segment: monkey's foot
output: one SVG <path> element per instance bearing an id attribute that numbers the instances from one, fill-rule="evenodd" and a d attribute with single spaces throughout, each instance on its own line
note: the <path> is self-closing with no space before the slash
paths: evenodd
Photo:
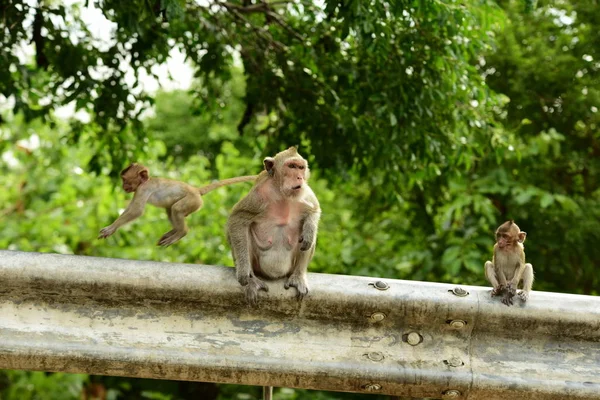
<path id="1" fill-rule="evenodd" d="M 171 230 L 163 235 L 159 240 L 157 244 L 159 246 L 168 246 L 176 242 L 182 238 L 186 235 L 184 232 L 180 232 L 175 230 Z"/>
<path id="2" fill-rule="evenodd" d="M 504 285 L 500 285 L 495 288 L 493 288 L 491 292 L 491 296 L 493 297 L 497 296 L 501 294 L 505 291 L 506 287 Z"/>
<path id="3" fill-rule="evenodd" d="M 520 299 L 524 302 L 526 302 L 528 300 L 529 296 L 529 292 L 522 290 L 521 290 L 518 295 Z"/>
<path id="4" fill-rule="evenodd" d="M 508 306 L 514 305 L 513 304 L 513 296 L 511 296 L 507 294 L 507 295 L 504 296 L 502 300 L 502 303 Z"/>
<path id="5" fill-rule="evenodd" d="M 284 286 L 286 290 L 294 286 L 297 290 L 297 299 L 302 300 L 309 291 L 308 286 L 304 277 L 300 277 L 295 275 L 291 275 L 288 279 Z"/>
<path id="6" fill-rule="evenodd" d="M 509 284 L 506 288 L 506 292 L 502 300 L 502 303 L 508 306 L 513 305 L 513 299 L 516 294 L 516 288 Z"/>
<path id="7" fill-rule="evenodd" d="M 258 292 L 262 290 L 268 293 L 268 286 L 261 280 L 255 277 L 249 277 L 247 285 L 243 286 L 247 303 L 251 306 L 256 306 L 258 299 Z"/>

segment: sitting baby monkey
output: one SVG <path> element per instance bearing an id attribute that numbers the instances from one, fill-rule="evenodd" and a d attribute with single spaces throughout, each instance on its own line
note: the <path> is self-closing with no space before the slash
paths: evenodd
<path id="1" fill-rule="evenodd" d="M 525 262 L 524 242 L 526 238 L 526 232 L 522 232 L 518 226 L 511 220 L 501 225 L 496 232 L 496 243 L 494 247 L 493 260 L 485 262 L 485 273 L 486 277 L 493 287 L 491 295 L 495 296 L 505 293 L 502 302 L 509 306 L 513 304 L 513 298 L 516 293 L 518 283 L 522 278 L 523 282 L 523 290 L 519 292 L 519 296 L 523 302 L 527 301 L 531 290 L 534 278 L 534 272 L 531 264 Z"/>
<path id="2" fill-rule="evenodd" d="M 140 164 L 134 163 L 121 172 L 122 184 L 124 190 L 128 193 L 135 192 L 133 199 L 124 212 L 110 225 L 100 231 L 99 238 L 107 238 L 123 225 L 134 220 L 142 215 L 146 203 L 166 209 L 168 218 L 173 228 L 162 236 L 157 244 L 161 246 L 167 246 L 176 242 L 185 236 L 189 230 L 185 221 L 185 217 L 201 208 L 204 203 L 201 196 L 219 187 L 235 183 L 255 180 L 257 176 L 243 176 L 223 180 L 198 188 L 183 182 L 162 178 L 149 178 L 149 169 Z"/>

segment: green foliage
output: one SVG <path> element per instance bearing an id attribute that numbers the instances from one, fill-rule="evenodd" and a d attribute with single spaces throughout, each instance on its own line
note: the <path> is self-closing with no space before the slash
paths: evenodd
<path id="1" fill-rule="evenodd" d="M 503 193 L 489 193 L 489 197 L 498 204 L 503 216 L 512 216 L 529 230 L 532 245 L 527 247 L 529 257 L 545 266 L 536 269 L 539 286 L 551 289 L 596 294 L 600 293 L 600 277 L 596 272 L 600 251 L 596 245 L 600 235 L 600 179 L 600 115 L 597 108 L 600 103 L 600 47 L 600 17 L 597 12 L 597 1 L 539 1 L 535 12 L 524 14 L 519 13 L 520 2 L 512 1 L 505 4 L 508 20 L 506 27 L 498 36 L 498 49 L 487 57 L 486 74 L 490 87 L 511 99 L 498 115 L 498 121 L 510 132 L 503 146 L 502 165 L 485 165 L 510 191 Z"/>
<path id="2" fill-rule="evenodd" d="M 268 153 L 284 143 L 298 143 L 309 138 L 313 153 L 323 167 L 355 166 L 364 171 L 395 168 L 410 173 L 422 170 L 423 176 L 407 183 L 413 183 L 438 172 L 440 160 L 462 163 L 443 150 L 447 146 L 459 145 L 462 137 L 470 138 L 469 121 L 480 120 L 487 94 L 485 85 L 474 65 L 477 56 L 490 47 L 488 31 L 501 17 L 493 2 L 484 0 L 454 1 L 327 1 L 323 4 L 299 1 L 247 4 L 241 1 L 219 2 L 200 2 L 177 0 L 94 1 L 94 5 L 112 25 L 104 42 L 93 37 L 86 24 L 84 7 L 48 1 L 33 5 L 23 0 L 14 1 L 3 7 L 3 22 L 12 29 L 1 32 L 0 60 L 8 67 L 0 77 L 0 93 L 14 100 L 14 113 L 22 112 L 27 121 L 39 116 L 49 118 L 56 107 L 70 103 L 91 115 L 89 124 L 73 123 L 68 136 L 76 141 L 85 135 L 96 144 L 89 168 L 98 173 L 107 165 L 113 174 L 121 167 L 122 160 L 146 153 L 137 145 L 146 134 L 139 115 L 153 101 L 144 90 L 140 76 L 154 74 L 152 68 L 164 62 L 173 48 L 181 50 L 195 67 L 200 86 L 194 90 L 197 111 L 205 115 L 222 115 L 221 109 L 231 98 L 231 92 L 240 91 L 239 76 L 230 72 L 240 59 L 245 72 L 245 108 L 238 127 L 241 132 L 252 119 L 267 116 L 261 129 L 251 128 L 249 133 L 268 137 Z M 36 62 L 23 64 L 18 58 L 19 48 L 29 41 L 33 42 Z M 405 183 L 401 175 L 381 174 L 391 185 Z M 36 22 L 31 29 L 27 21 L 34 16 Z M 464 145 L 467 156 L 473 150 Z"/>
<path id="3" fill-rule="evenodd" d="M 4 378 L 11 382 L 5 389 L 0 384 L 0 398 L 4 400 L 74 400 L 79 399 L 83 388 L 88 379 L 88 375 L 76 374 L 52 373 L 41 372 L 11 371 L 0 371 L 0 379 Z"/>
<path id="4" fill-rule="evenodd" d="M 206 108 L 205 103 L 195 100 L 194 91 L 190 93 L 182 91 L 164 92 L 157 93 L 156 100 L 155 117 L 149 119 L 146 125 L 149 131 L 155 136 L 160 137 L 167 147 L 167 155 L 183 160 L 195 154 L 207 157 L 212 164 L 219 153 L 222 145 L 225 141 L 243 143 L 235 129 L 231 129 L 232 122 L 241 118 L 244 106 L 243 102 L 245 83 L 242 71 L 236 68 L 232 71 L 231 81 L 223 83 L 221 103 L 214 111 Z M 201 92 L 203 88 L 199 87 L 195 92 Z M 214 168 L 213 173 L 217 172 Z"/>
<path id="5" fill-rule="evenodd" d="M 273 395 L 273 400 L 355 400 L 368 398 L 370 400 L 388 400 L 390 396 L 356 394 L 346 393 L 320 392 L 316 391 L 286 388 L 274 388 Z M 258 387 L 237 385 L 219 385 L 220 389 L 220 394 L 217 400 L 262 400 L 262 388 Z"/>

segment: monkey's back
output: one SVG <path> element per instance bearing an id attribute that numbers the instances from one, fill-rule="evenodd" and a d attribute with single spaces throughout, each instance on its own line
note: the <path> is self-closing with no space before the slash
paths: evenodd
<path id="1" fill-rule="evenodd" d="M 160 190 L 153 190 L 150 188 L 151 193 L 147 202 L 157 207 L 166 208 L 171 206 L 176 202 L 187 196 L 201 197 L 196 188 L 184 182 L 172 180 L 164 178 L 153 178 L 151 183 L 153 187 L 160 188 Z"/>

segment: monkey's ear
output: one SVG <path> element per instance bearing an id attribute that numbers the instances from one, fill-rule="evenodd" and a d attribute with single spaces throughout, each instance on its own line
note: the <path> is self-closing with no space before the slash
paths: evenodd
<path id="1" fill-rule="evenodd" d="M 147 181 L 149 178 L 149 174 L 147 169 L 144 169 L 139 172 L 140 179 L 141 178 L 144 182 Z"/>
<path id="2" fill-rule="evenodd" d="M 518 239 L 519 243 L 524 243 L 524 242 L 526 239 L 527 233 L 522 231 L 518 233 Z"/>
<path id="3" fill-rule="evenodd" d="M 263 160 L 263 164 L 265 169 L 269 175 L 269 176 L 273 176 L 274 172 L 274 158 L 270 157 L 267 157 Z"/>

